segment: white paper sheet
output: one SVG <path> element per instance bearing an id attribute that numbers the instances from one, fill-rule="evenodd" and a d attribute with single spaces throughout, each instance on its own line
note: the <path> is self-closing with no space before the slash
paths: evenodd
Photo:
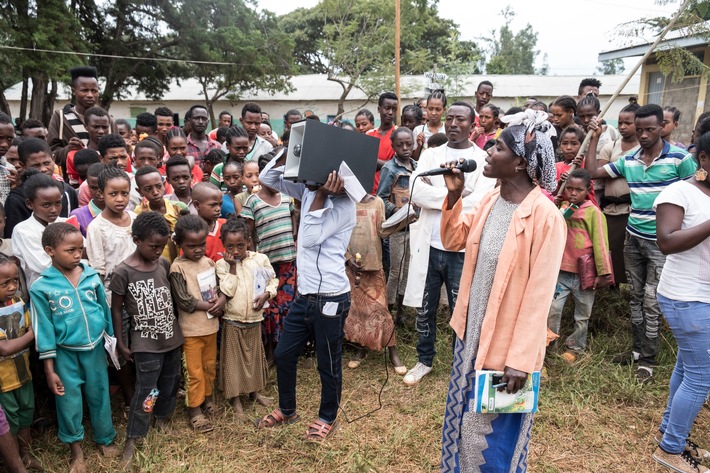
<path id="1" fill-rule="evenodd" d="M 353 202 L 358 203 L 363 199 L 367 192 L 362 186 L 359 181 L 345 161 L 342 161 L 338 172 L 343 179 L 346 193 Z"/>
<path id="2" fill-rule="evenodd" d="M 256 298 L 264 293 L 267 285 L 269 281 L 275 277 L 275 273 L 263 267 L 258 267 L 254 269 L 254 298 Z M 269 302 L 267 300 L 264 304 L 263 308 L 267 308 L 269 306 Z"/>
<path id="3" fill-rule="evenodd" d="M 121 368 L 118 358 L 117 347 L 117 340 L 115 337 L 111 336 L 104 332 L 104 339 L 105 341 L 104 346 L 114 366 L 118 370 L 122 369 Z"/>

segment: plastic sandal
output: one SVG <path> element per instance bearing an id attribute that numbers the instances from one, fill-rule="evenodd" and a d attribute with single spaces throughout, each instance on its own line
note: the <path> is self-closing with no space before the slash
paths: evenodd
<path id="1" fill-rule="evenodd" d="M 270 428 L 283 425 L 289 425 L 294 423 L 300 420 L 298 413 L 288 417 L 284 416 L 280 409 L 276 408 L 270 413 L 260 419 L 256 422 L 256 426 L 260 428 Z"/>
<path id="2" fill-rule="evenodd" d="M 316 443 L 322 443 L 332 436 L 339 427 L 337 420 L 330 424 L 320 421 L 322 420 L 317 420 L 309 425 L 305 435 L 306 440 Z"/>
<path id="3" fill-rule="evenodd" d="M 195 432 L 204 434 L 210 432 L 214 430 L 214 426 L 210 423 L 204 415 L 200 414 L 190 419 L 190 421 L 192 428 Z"/>

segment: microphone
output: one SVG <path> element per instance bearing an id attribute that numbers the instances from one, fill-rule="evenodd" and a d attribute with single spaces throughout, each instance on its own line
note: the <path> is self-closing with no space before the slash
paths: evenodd
<path id="1" fill-rule="evenodd" d="M 469 173 L 475 171 L 477 167 L 476 161 L 472 159 L 468 159 L 457 165 L 455 168 L 465 173 Z M 451 174 L 452 170 L 448 168 L 443 168 L 435 168 L 421 173 L 416 177 L 423 177 L 430 176 L 447 174 Z"/>

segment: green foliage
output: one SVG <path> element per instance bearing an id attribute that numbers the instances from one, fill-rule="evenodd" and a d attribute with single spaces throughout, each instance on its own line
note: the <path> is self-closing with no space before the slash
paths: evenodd
<path id="1" fill-rule="evenodd" d="M 133 88 L 154 100 L 159 100 L 169 87 L 172 77 L 180 76 L 183 71 L 179 64 L 152 60 L 156 58 L 180 57 L 180 51 L 176 48 L 178 34 L 163 21 L 165 8 L 154 2 L 144 2 L 132 0 L 118 0 L 103 4 L 92 12 L 90 6 L 85 11 L 85 25 L 90 26 L 88 41 L 93 47 L 94 52 L 106 55 L 119 56 L 127 56 L 135 59 L 95 57 L 90 61 L 105 78 L 105 85 L 102 92 L 101 105 L 108 110 L 113 100 L 124 98 L 129 88 Z"/>
<path id="2" fill-rule="evenodd" d="M 55 50 L 86 51 L 79 23 L 63 0 L 46 0 L 34 3 L 27 0 L 0 0 L 0 43 L 6 46 Z M 33 89 L 30 107 L 32 117 L 48 120 L 52 108 L 57 86 L 56 78 L 64 74 L 67 68 L 80 62 L 76 56 L 56 54 L 44 52 L 31 52 L 8 49 L 0 49 L 0 65 L 4 65 L 0 88 L 0 92 L 20 81 L 32 79 Z M 48 88 L 55 93 L 47 100 Z"/>
<path id="3" fill-rule="evenodd" d="M 200 83 L 204 100 L 212 119 L 212 126 L 217 126 L 211 104 L 224 96 L 236 101 L 245 91 L 258 89 L 273 92 L 287 89 L 292 71 L 293 40 L 277 28 L 276 19 L 270 12 L 258 13 L 249 2 L 230 0 L 181 0 L 176 2 L 165 2 L 166 20 L 173 30 L 180 32 L 176 43 L 181 56 L 197 61 L 226 62 L 230 65 L 190 64 L 185 65 L 184 77 L 195 77 Z"/>
<path id="4" fill-rule="evenodd" d="M 129 88 L 135 88 L 154 100 L 159 100 L 170 86 L 172 78 L 197 78 L 201 83 L 206 104 L 210 110 L 213 101 L 225 96 L 239 97 L 244 91 L 257 88 L 269 91 L 287 89 L 294 41 L 277 29 L 274 15 L 256 13 L 253 0 L 150 0 L 117 0 L 113 2 L 96 2 L 92 0 L 45 0 L 33 3 L 28 0 L 0 0 L 0 44 L 19 47 L 92 53 L 100 56 L 69 55 L 0 49 L 0 66 L 5 66 L 3 76 L 0 80 L 0 92 L 22 80 L 30 80 L 33 86 L 31 116 L 48 120 L 56 95 L 58 82 L 68 80 L 67 71 L 72 66 L 87 63 L 96 66 L 102 79 L 101 105 L 108 109 L 114 99 L 125 97 Z M 209 61 L 230 63 L 226 65 L 195 65 L 190 61 Z M 182 59 L 186 62 L 166 62 L 159 59 Z"/>
<path id="5" fill-rule="evenodd" d="M 339 102 L 338 114 L 344 112 L 343 103 L 353 89 L 358 89 L 371 98 L 385 90 L 394 90 L 394 29 L 395 13 L 394 2 L 386 0 L 323 0 L 311 9 L 300 9 L 279 18 L 279 27 L 295 41 L 294 57 L 299 73 L 327 74 L 329 80 L 336 82 L 343 88 Z M 401 0 L 401 74 L 420 74 L 433 69 L 446 71 L 450 68 L 471 73 L 480 72 L 479 65 L 481 54 L 474 42 L 460 41 L 457 25 L 453 21 L 440 18 L 436 1 L 426 0 Z"/>
<path id="6" fill-rule="evenodd" d="M 506 23 L 497 31 L 493 30 L 489 37 L 483 39 L 488 43 L 489 58 L 485 65 L 486 74 L 535 74 L 539 72 L 535 70 L 534 63 L 540 51 L 536 49 L 537 41 L 537 34 L 529 23 L 522 29 L 515 33 L 512 29 L 511 24 L 515 14 L 509 6 L 500 12 Z M 547 73 L 547 68 L 543 65 L 542 75 Z"/>
<path id="7" fill-rule="evenodd" d="M 599 62 L 601 63 L 597 68 L 597 72 L 604 75 L 611 75 L 620 74 L 625 71 L 625 67 L 623 59 L 618 58 Z"/>
<path id="8" fill-rule="evenodd" d="M 655 54 L 655 58 L 663 74 L 671 77 L 673 82 L 680 82 L 685 76 L 700 75 L 710 78 L 710 68 L 692 51 L 681 48 L 660 47 Z M 667 38 L 698 37 L 710 43 L 710 0 L 693 0 L 683 12 L 669 33 Z M 630 44 L 639 44 L 636 38 L 650 35 L 657 36 L 669 25 L 673 15 L 662 17 L 648 17 L 622 24 L 617 27 L 616 36 L 627 39 Z M 683 2 L 676 0 L 662 0 L 658 3 L 666 4 L 677 3 L 679 7 Z"/>

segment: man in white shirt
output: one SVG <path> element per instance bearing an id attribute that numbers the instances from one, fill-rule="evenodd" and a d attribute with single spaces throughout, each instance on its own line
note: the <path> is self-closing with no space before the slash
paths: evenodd
<path id="1" fill-rule="evenodd" d="M 450 313 L 455 306 L 465 253 L 448 251 L 442 246 L 440 230 L 442 208 L 448 192 L 442 175 L 416 179 L 420 173 L 439 167 L 444 163 L 461 159 L 474 159 L 477 164 L 476 171 L 467 174 L 463 201 L 464 209 L 469 211 L 489 191 L 494 188 L 495 180 L 482 176 L 482 170 L 486 153 L 469 141 L 468 137 L 474 125 L 475 112 L 472 106 L 465 102 L 455 102 L 447 111 L 445 123 L 448 145 L 425 150 L 420 157 L 418 165 L 410 180 L 411 202 L 421 208 L 419 219 L 410 226 L 410 243 L 411 253 L 408 278 L 403 304 L 417 309 L 416 326 L 420 336 L 417 343 L 418 363 L 403 377 L 406 385 L 416 385 L 431 369 L 435 352 L 437 311 L 442 285 L 446 285 Z"/>
<path id="2" fill-rule="evenodd" d="M 326 183 L 319 187 L 286 181 L 283 177 L 285 153 L 274 159 L 265 167 L 260 176 L 262 184 L 302 201 L 297 247 L 297 281 L 298 293 L 284 322 L 282 334 L 274 354 L 279 395 L 279 407 L 259 421 L 259 427 L 270 427 L 291 423 L 299 419 L 296 410 L 296 377 L 298 356 L 311 335 L 315 338 L 318 364 L 322 387 L 318 419 L 308 427 L 307 438 L 316 442 L 327 438 L 333 431 L 340 403 L 342 387 L 342 350 L 344 322 L 350 307 L 350 284 L 345 272 L 345 254 L 356 219 L 355 204 L 344 192 L 344 180 L 333 170 Z"/>

